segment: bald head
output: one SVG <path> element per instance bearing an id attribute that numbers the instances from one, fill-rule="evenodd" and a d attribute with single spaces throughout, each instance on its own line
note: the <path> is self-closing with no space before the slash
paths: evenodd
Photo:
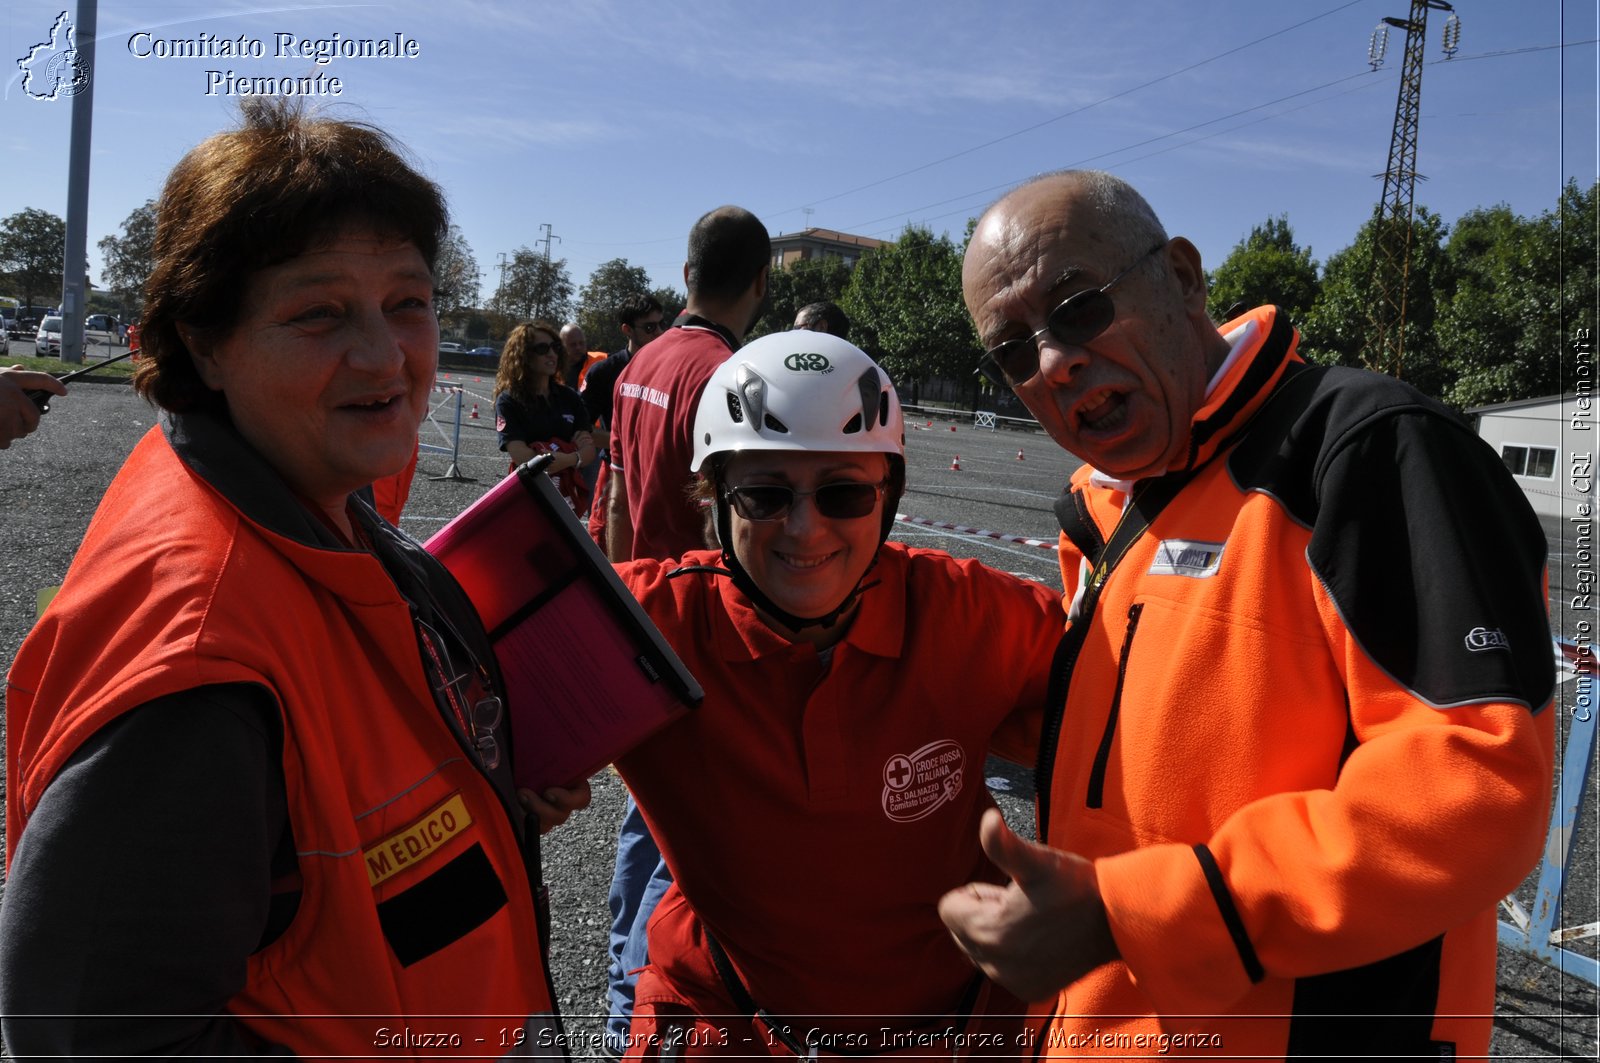
<path id="1" fill-rule="evenodd" d="M 1185 451 L 1191 417 L 1203 404 L 1207 383 L 1230 349 L 1205 314 L 1205 280 L 1197 251 L 1188 240 L 1168 238 L 1145 199 L 1119 178 L 1093 171 L 1066 171 L 1033 180 L 1003 197 L 980 218 L 963 262 L 963 294 L 982 343 L 1025 404 L 1057 442 L 1101 471 L 1130 480 L 1162 473 Z"/>
<path id="2" fill-rule="evenodd" d="M 587 355 L 587 338 L 581 326 L 575 323 L 569 323 L 561 327 L 559 337 L 569 360 Z"/>
<path id="3" fill-rule="evenodd" d="M 1038 176 L 1001 197 L 980 217 L 964 263 L 963 285 L 981 258 L 999 248 L 1016 247 L 1061 237 L 1070 224 L 1072 236 L 1089 251 L 1109 261 L 1130 258 L 1167 239 L 1163 226 L 1144 197 L 1128 183 L 1106 171 L 1068 170 Z M 977 314 L 968 298 L 969 311 Z"/>

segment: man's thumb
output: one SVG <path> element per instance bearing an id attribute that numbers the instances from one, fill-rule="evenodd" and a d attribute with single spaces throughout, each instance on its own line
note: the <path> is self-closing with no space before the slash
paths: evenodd
<path id="1" fill-rule="evenodd" d="M 994 865 L 1026 891 L 1033 882 L 1050 873 L 1057 866 L 1056 854 L 1048 848 L 1023 839 L 1014 833 L 997 810 L 989 809 L 984 814 L 980 824 L 980 842 L 985 853 Z"/>

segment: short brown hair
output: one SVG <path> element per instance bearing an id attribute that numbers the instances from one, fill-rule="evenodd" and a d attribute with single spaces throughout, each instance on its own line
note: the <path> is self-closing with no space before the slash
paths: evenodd
<path id="1" fill-rule="evenodd" d="M 303 105 L 284 98 L 250 97 L 241 103 L 242 126 L 210 137 L 190 151 L 171 171 L 158 205 L 153 269 L 146 283 L 142 328 L 143 360 L 135 375 L 135 390 L 157 405 L 170 411 L 221 407 L 221 395 L 204 386 L 179 327 L 193 339 L 212 344 L 228 334 L 243 316 L 243 293 L 252 274 L 314 248 L 353 226 L 411 241 L 432 271 L 449 223 L 442 191 L 403 160 L 399 146 L 377 127 L 309 115 Z"/>
<path id="2" fill-rule="evenodd" d="M 710 211 L 697 220 L 689 235 L 686 266 L 686 282 L 690 297 L 718 302 L 736 300 L 754 283 L 763 270 L 771 264 L 772 254 L 769 233 L 757 216 L 741 207 L 729 205 Z"/>

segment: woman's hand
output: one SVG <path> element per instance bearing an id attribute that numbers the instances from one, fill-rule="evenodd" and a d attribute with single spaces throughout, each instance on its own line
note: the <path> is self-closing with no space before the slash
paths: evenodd
<path id="1" fill-rule="evenodd" d="M 587 780 L 582 780 L 568 787 L 552 787 L 545 790 L 542 796 L 529 789 L 518 788 L 518 798 L 524 809 L 538 818 L 541 836 L 566 822 L 572 812 L 587 808 L 591 801 L 591 790 Z"/>

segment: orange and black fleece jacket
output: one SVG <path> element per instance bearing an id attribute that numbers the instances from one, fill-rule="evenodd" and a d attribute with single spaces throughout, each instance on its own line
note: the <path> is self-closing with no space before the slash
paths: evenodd
<path id="1" fill-rule="evenodd" d="M 1546 536 L 1495 452 L 1444 408 L 1388 376 L 1303 364 L 1287 319 L 1268 306 L 1224 326 L 1233 349 L 1191 425 L 1191 445 L 1174 472 L 1192 477 L 1109 574 L 1061 702 L 1049 708 L 1039 767 L 1041 835 L 1054 847 L 1091 857 L 1121 960 L 1095 970 L 1051 1001 L 1039 1048 L 1044 1055 L 1346 1056 L 1487 1054 L 1494 997 L 1496 903 L 1522 880 L 1541 852 L 1551 789 L 1554 673 L 1545 592 Z M 1069 600 L 1140 485 L 1113 484 L 1082 468 L 1063 502 L 1062 568 Z"/>

